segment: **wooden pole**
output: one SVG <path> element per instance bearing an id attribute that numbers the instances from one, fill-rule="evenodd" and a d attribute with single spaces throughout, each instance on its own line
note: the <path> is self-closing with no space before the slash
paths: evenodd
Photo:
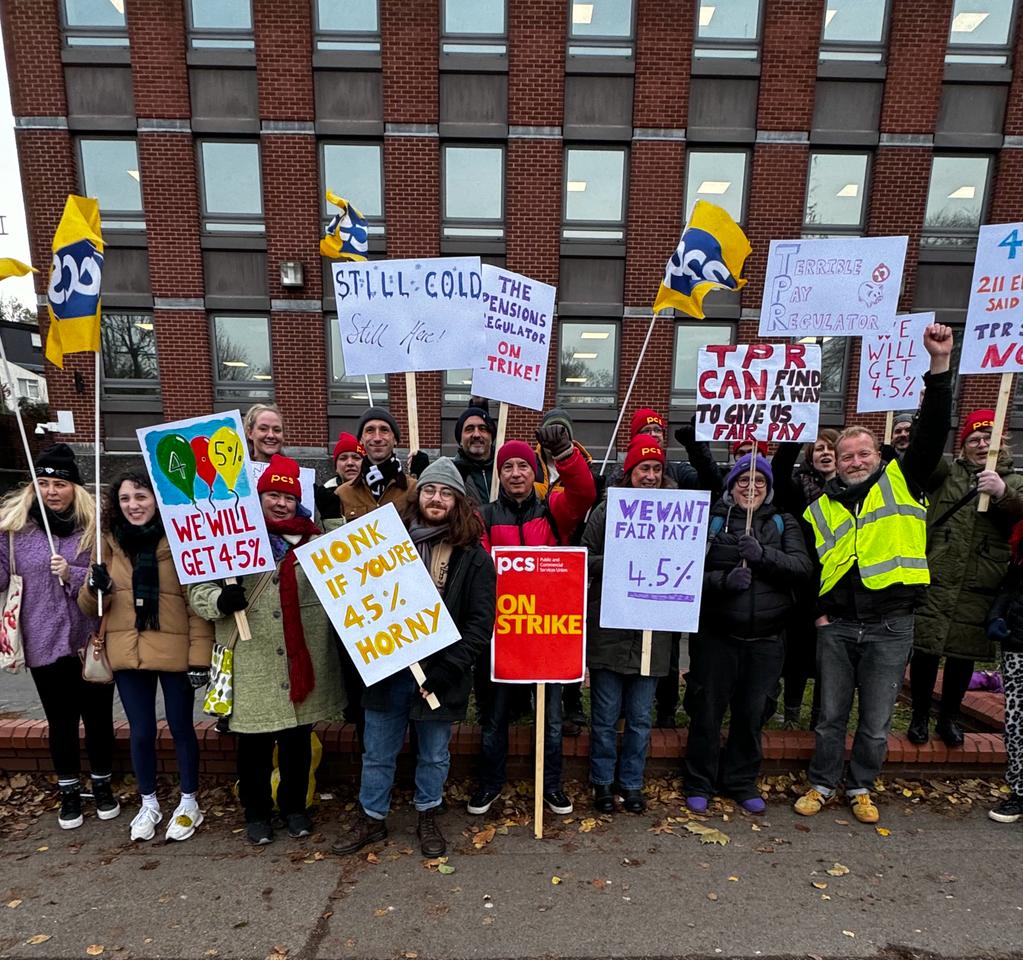
<path id="1" fill-rule="evenodd" d="M 545 705 L 546 683 L 536 683 L 535 756 L 535 791 L 534 814 L 534 836 L 537 840 L 543 837 L 543 790 L 544 768 L 545 718 Z"/>
<path id="2" fill-rule="evenodd" d="M 411 664 L 409 668 L 420 687 L 424 687 L 426 680 L 425 673 L 418 661 Z M 440 703 L 435 694 L 430 693 L 426 700 L 431 709 L 435 710 L 440 707 Z"/>
<path id="3" fill-rule="evenodd" d="M 652 641 L 652 630 L 642 630 L 642 637 L 641 659 L 640 676 L 651 676 Z"/>
<path id="4" fill-rule="evenodd" d="M 417 391 L 415 377 L 415 373 L 411 371 L 406 371 L 405 376 L 408 424 L 409 428 L 409 451 L 419 451 L 420 445 L 417 400 Z"/>
<path id="5" fill-rule="evenodd" d="M 234 615 L 239 638 L 241 641 L 250 641 L 252 638 L 250 629 L 245 610 L 235 611 Z M 235 577 L 225 578 L 225 583 L 232 584 L 236 584 L 239 580 Z"/>
<path id="6" fill-rule="evenodd" d="M 1011 397 L 1013 373 L 1002 373 L 995 413 L 995 418 L 985 466 L 986 470 L 994 470 L 997 464 L 1009 401 Z M 987 511 L 990 503 L 990 495 L 982 493 L 978 499 L 977 511 L 982 513 Z"/>
<path id="7" fill-rule="evenodd" d="M 95 381 L 94 399 L 95 447 L 94 465 L 95 475 L 95 496 L 96 560 L 97 564 L 102 564 L 101 505 L 100 457 L 100 443 L 101 429 L 100 425 L 101 359 L 101 349 L 95 353 L 94 377 Z M 102 591 L 97 591 L 97 604 L 99 617 L 103 617 L 103 596 Z"/>
<path id="8" fill-rule="evenodd" d="M 748 496 L 752 497 L 755 492 L 755 477 L 757 457 L 757 442 L 754 440 L 750 455 L 750 467 L 748 477 Z M 745 532 L 748 536 L 751 532 L 753 512 L 752 506 L 748 504 L 747 509 L 745 527 Z"/>
<path id="9" fill-rule="evenodd" d="M 886 445 L 890 445 L 893 437 L 894 417 L 894 411 L 888 411 L 886 415 L 886 421 L 884 431 L 884 436 L 883 443 Z"/>
<path id="10" fill-rule="evenodd" d="M 490 495 L 490 502 L 496 501 L 499 491 L 499 473 L 496 456 L 498 451 L 505 441 L 509 407 L 507 403 L 502 401 L 499 407 L 497 426 L 497 433 L 493 445 L 494 463 L 491 482 Z"/>

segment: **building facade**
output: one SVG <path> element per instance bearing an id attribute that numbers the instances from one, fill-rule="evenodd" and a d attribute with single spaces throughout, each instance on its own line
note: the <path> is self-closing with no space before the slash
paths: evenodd
<path id="1" fill-rule="evenodd" d="M 721 203 L 744 226 L 753 247 L 742 295 L 713 295 L 705 322 L 663 314 L 656 324 L 617 445 L 624 448 L 629 414 L 639 405 L 668 410 L 675 426 L 694 411 L 695 352 L 703 343 L 755 341 L 769 240 L 812 236 L 909 235 L 901 310 L 929 311 L 962 330 L 978 225 L 1023 219 L 1023 34 L 1014 0 L 420 0 L 6 0 L 0 5 L 33 258 L 42 267 L 68 192 L 99 197 L 105 231 L 103 441 L 108 452 L 135 450 L 135 427 L 273 399 L 283 408 L 287 445 L 314 455 L 355 422 L 367 401 L 363 379 L 346 377 L 337 338 L 328 265 L 318 254 L 327 187 L 355 202 L 371 221 L 371 255 L 395 258 L 472 254 L 559 287 L 546 399 L 570 409 L 582 441 L 599 448 L 608 442 L 645 336 L 658 283 L 695 199 Z M 453 421 L 468 397 L 467 370 L 416 375 L 422 446 L 451 450 Z M 822 423 L 881 422 L 855 413 L 858 341 L 826 338 Z M 80 356 L 47 371 L 51 407 L 73 410 L 81 443 L 92 442 L 92 358 Z M 994 403 L 997 377 L 962 377 L 956 388 L 960 411 Z M 381 375 L 369 386 L 405 421 L 404 378 Z M 509 435 L 531 432 L 537 414 L 513 408 Z M 43 305 L 46 273 L 36 279 Z"/>

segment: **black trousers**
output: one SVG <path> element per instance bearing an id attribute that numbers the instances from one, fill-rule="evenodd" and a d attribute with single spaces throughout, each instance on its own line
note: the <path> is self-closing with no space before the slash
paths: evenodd
<path id="1" fill-rule="evenodd" d="M 677 712 L 680 698 L 680 653 L 681 633 L 676 632 L 671 634 L 671 643 L 669 659 L 669 667 L 667 675 L 658 678 L 655 693 L 657 726 L 664 726 L 666 721 L 674 720 Z"/>
<path id="2" fill-rule="evenodd" d="M 910 665 L 910 681 L 913 713 L 916 718 L 929 716 L 941 656 L 914 650 Z M 974 671 L 975 661 L 950 656 L 945 658 L 942 693 L 939 709 L 939 717 L 953 719 L 957 716 Z"/>
<path id="3" fill-rule="evenodd" d="M 68 655 L 44 667 L 33 667 L 30 671 L 41 701 L 49 728 L 49 747 L 52 761 L 59 779 L 70 780 L 80 776 L 81 770 L 80 758 L 79 723 L 84 724 L 87 753 L 92 774 L 107 775 L 111 774 L 114 740 L 112 706 L 115 685 L 85 682 L 81 674 L 81 662 L 77 655 Z"/>
<path id="4" fill-rule="evenodd" d="M 311 756 L 311 724 L 283 730 L 257 734 L 237 734 L 237 760 L 239 780 L 239 797 L 245 812 L 246 822 L 270 821 L 273 808 L 273 798 L 271 788 L 274 745 L 278 746 L 278 763 L 280 778 L 277 794 L 277 804 L 282 816 L 305 812 Z"/>
<path id="5" fill-rule="evenodd" d="M 801 707 L 807 682 L 815 678 L 816 664 L 817 629 L 814 620 L 814 614 L 802 615 L 797 611 L 793 614 L 792 623 L 786 630 L 785 640 L 786 646 L 783 674 L 784 686 L 784 709 L 798 711 Z M 814 716 L 819 712 L 819 691 L 815 682 L 814 695 Z M 813 598 L 807 600 L 808 604 L 813 604 Z"/>

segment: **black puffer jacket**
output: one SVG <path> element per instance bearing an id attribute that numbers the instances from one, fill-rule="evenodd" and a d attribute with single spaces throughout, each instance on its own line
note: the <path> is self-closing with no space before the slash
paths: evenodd
<path id="1" fill-rule="evenodd" d="M 764 546 L 760 561 L 750 564 L 753 577 L 751 587 L 741 591 L 730 590 L 726 585 L 727 574 L 742 564 L 736 543 L 745 532 L 746 512 L 726 494 L 711 510 L 711 530 L 720 523 L 715 518 L 723 518 L 723 526 L 710 540 L 705 564 L 704 589 L 701 610 L 701 634 L 724 634 L 745 639 L 778 635 L 795 605 L 795 592 L 811 577 L 814 568 L 806 549 L 802 533 L 796 520 L 789 514 L 781 513 L 770 503 L 763 504 L 753 515 L 751 534 Z M 776 520 L 776 516 L 781 518 L 781 531 Z"/>

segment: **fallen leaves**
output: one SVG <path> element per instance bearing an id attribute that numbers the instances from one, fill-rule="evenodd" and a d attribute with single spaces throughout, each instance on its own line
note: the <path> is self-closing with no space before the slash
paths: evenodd
<path id="1" fill-rule="evenodd" d="M 847 930 L 842 930 L 842 934 L 847 937 L 851 938 L 855 938 L 855 933 L 851 931 Z"/>
<path id="2" fill-rule="evenodd" d="M 589 833 L 597 827 L 598 821 L 593 818 L 586 818 L 580 822 L 578 830 L 581 833 Z"/>
<path id="3" fill-rule="evenodd" d="M 730 839 L 728 835 L 715 828 L 693 821 L 687 821 L 684 826 L 688 831 L 699 836 L 700 842 L 704 844 L 712 844 L 725 845 L 729 843 Z"/>
<path id="4" fill-rule="evenodd" d="M 824 890 L 828 888 L 828 883 L 824 881 L 811 881 L 812 887 L 818 890 Z"/>
<path id="5" fill-rule="evenodd" d="M 86 947 L 86 954 L 90 956 L 99 956 L 103 954 L 105 949 L 103 945 L 97 944 L 92 944 Z"/>
<path id="6" fill-rule="evenodd" d="M 875 829 L 876 833 L 882 837 L 888 837 L 891 833 L 890 829 L 884 827 L 876 826 Z"/>
<path id="7" fill-rule="evenodd" d="M 848 875 L 850 872 L 849 868 L 841 863 L 835 862 L 833 866 L 826 871 L 830 876 L 837 877 Z"/>
<path id="8" fill-rule="evenodd" d="M 381 863 L 380 858 L 377 854 L 373 852 L 369 852 L 366 856 L 366 862 L 370 863 L 375 865 Z"/>
<path id="9" fill-rule="evenodd" d="M 472 844 L 477 850 L 481 849 L 492 841 L 496 833 L 496 824 L 491 824 L 475 832 L 472 837 Z"/>
<path id="10" fill-rule="evenodd" d="M 551 885 L 559 885 L 563 882 L 561 877 L 554 875 L 551 879 Z"/>
<path id="11" fill-rule="evenodd" d="M 23 903 L 23 899 L 14 899 L 7 902 L 6 906 L 11 909 L 16 909 Z"/>
<path id="12" fill-rule="evenodd" d="M 51 935 L 45 934 L 37 934 L 30 937 L 25 941 L 26 945 L 38 945 L 46 942 L 51 939 Z"/>
<path id="13" fill-rule="evenodd" d="M 707 892 L 706 897 L 709 901 L 716 902 L 719 898 L 717 892 Z"/>

